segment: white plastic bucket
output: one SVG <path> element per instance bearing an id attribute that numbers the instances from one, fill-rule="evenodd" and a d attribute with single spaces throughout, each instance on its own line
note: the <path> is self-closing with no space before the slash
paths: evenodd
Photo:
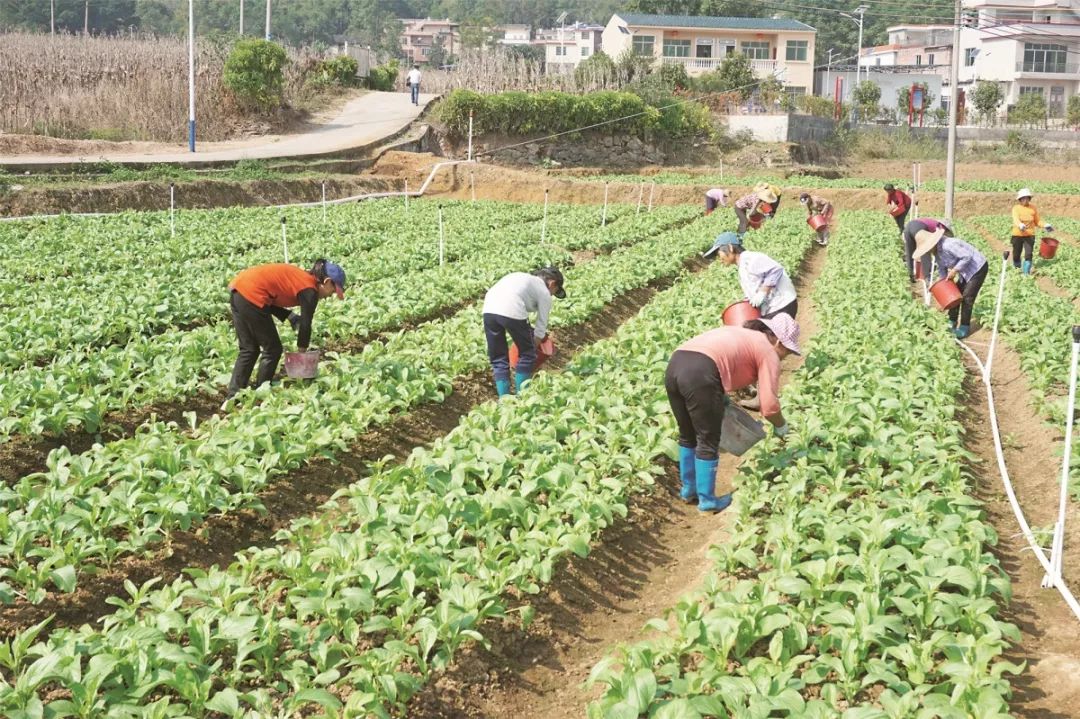
<path id="1" fill-rule="evenodd" d="M 736 456 L 740 456 L 765 437 L 765 432 L 761 423 L 757 421 L 748 413 L 737 405 L 729 402 L 725 408 L 719 445 L 720 449 Z"/>
<path id="2" fill-rule="evenodd" d="M 304 352 L 296 352 L 286 353 L 284 364 L 286 373 L 289 378 L 300 379 L 307 379 L 314 378 L 317 374 L 319 361 L 321 353 L 317 351 L 306 351 Z"/>

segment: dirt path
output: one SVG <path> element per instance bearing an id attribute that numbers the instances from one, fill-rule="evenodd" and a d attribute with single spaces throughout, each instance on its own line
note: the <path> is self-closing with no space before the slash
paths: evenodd
<path id="1" fill-rule="evenodd" d="M 968 430 L 968 448 L 978 455 L 977 494 L 1000 538 L 994 552 L 1012 580 L 1013 600 L 1001 618 L 1017 625 L 1023 635 L 1020 643 L 1012 649 L 1007 658 L 1013 662 L 1027 661 L 1028 669 L 1020 676 L 1011 678 L 1014 689 L 1012 709 L 1017 716 L 1038 719 L 1080 718 L 1080 621 L 1072 614 L 1056 590 L 1040 588 L 1043 571 L 1027 545 L 1005 494 L 997 468 L 984 386 L 973 375 L 967 383 L 968 407 L 964 420 Z M 1060 432 L 1048 427 L 1032 406 L 1030 390 L 1016 353 L 1000 342 L 995 353 L 993 387 L 1008 471 L 1024 513 L 1033 528 L 1052 528 L 1056 518 L 1060 467 Z M 1073 504 L 1067 521 L 1065 573 L 1074 592 L 1080 589 L 1080 517 Z M 985 347 L 974 347 L 984 357 Z"/>
<path id="2" fill-rule="evenodd" d="M 536 620 L 527 632 L 507 621 L 493 631 L 491 650 L 476 647 L 463 652 L 452 669 L 429 685 L 410 706 L 409 719 L 472 717 L 551 719 L 584 715 L 586 705 L 594 696 L 582 686 L 594 666 L 618 645 L 640 639 L 645 622 L 672 607 L 680 596 L 699 587 L 710 569 L 709 547 L 725 540 L 733 512 L 706 516 L 678 499 L 678 468 L 670 462 L 657 490 L 632 499 L 629 519 L 605 532 L 598 547 L 585 559 L 575 559 L 557 570 L 556 579 L 541 596 L 527 600 L 536 608 Z M 802 336 L 806 339 L 815 332 L 814 308 L 808 296 L 825 263 L 827 251 L 813 247 L 797 278 Z M 717 478 L 717 494 L 728 491 L 737 466 L 734 462 L 723 460 Z M 784 363 L 787 376 L 801 365 L 801 358 L 793 357 Z"/>

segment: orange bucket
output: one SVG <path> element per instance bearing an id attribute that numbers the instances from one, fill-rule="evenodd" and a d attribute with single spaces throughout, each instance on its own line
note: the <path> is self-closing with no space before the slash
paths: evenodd
<path id="1" fill-rule="evenodd" d="M 1044 259 L 1052 259 L 1055 255 L 1060 243 L 1055 239 L 1051 237 L 1043 237 L 1040 242 L 1039 253 L 1040 257 Z"/>
<path id="2" fill-rule="evenodd" d="M 765 218 L 763 214 L 759 213 L 754 213 L 748 216 L 748 223 L 751 228 L 755 229 L 759 229 L 764 222 Z"/>
<path id="3" fill-rule="evenodd" d="M 537 356 L 534 366 L 534 371 L 540 368 L 555 352 L 554 344 L 550 338 L 545 338 L 536 346 Z M 511 343 L 509 350 L 509 362 L 512 368 L 516 368 L 519 357 L 519 351 L 515 344 Z"/>
<path id="4" fill-rule="evenodd" d="M 898 205 L 889 210 L 889 214 L 894 217 L 902 216 L 906 210 Z"/>
<path id="5" fill-rule="evenodd" d="M 930 291 L 941 310 L 946 311 L 950 310 L 962 302 L 962 295 L 956 284 L 947 278 L 944 278 L 931 285 Z"/>
<path id="6" fill-rule="evenodd" d="M 743 323 L 750 320 L 759 319 L 761 315 L 760 311 L 752 306 L 749 301 L 743 300 L 730 305 L 722 312 L 722 321 L 725 326 L 734 326 L 741 327 Z"/>
<path id="7" fill-rule="evenodd" d="M 812 229 L 816 231 L 828 226 L 828 220 L 822 215 L 819 214 L 808 217 L 807 223 Z"/>

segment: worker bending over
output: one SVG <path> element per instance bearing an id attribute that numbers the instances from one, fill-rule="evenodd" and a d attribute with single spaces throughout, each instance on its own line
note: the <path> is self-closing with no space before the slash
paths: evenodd
<path id="1" fill-rule="evenodd" d="M 782 312 L 795 319 L 798 309 L 796 291 L 790 277 L 779 263 L 764 253 L 745 250 L 737 235 L 731 232 L 724 232 L 719 235 L 711 248 L 704 254 L 705 258 L 717 254 L 717 260 L 726 265 L 737 265 L 740 286 L 751 305 L 759 310 L 763 317 L 772 317 Z"/>
<path id="2" fill-rule="evenodd" d="M 962 294 L 962 303 L 949 311 L 949 317 L 955 336 L 959 339 L 963 339 L 970 335 L 970 324 L 974 305 L 988 272 L 988 261 L 978 250 L 968 243 L 957 238 L 944 236 L 944 227 L 939 227 L 936 232 L 921 231 L 916 234 L 916 247 L 913 257 L 917 261 L 926 254 L 933 254 L 937 260 L 940 277 L 948 279 L 956 283 Z"/>

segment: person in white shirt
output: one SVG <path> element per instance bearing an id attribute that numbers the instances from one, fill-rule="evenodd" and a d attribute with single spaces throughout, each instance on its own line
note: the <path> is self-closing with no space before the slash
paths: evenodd
<path id="1" fill-rule="evenodd" d="M 491 364 L 497 392 L 500 397 L 511 393 L 509 351 L 507 332 L 518 349 L 519 357 L 516 368 L 515 383 L 520 392 L 531 377 L 536 359 L 536 342 L 542 341 L 547 335 L 548 318 L 552 303 L 552 297 L 565 298 L 563 274 L 556 267 L 545 267 L 532 274 L 521 272 L 510 273 L 499 280 L 485 295 L 482 312 L 489 359 Z M 529 325 L 528 318 L 530 312 L 536 312 L 535 328 Z"/>
<path id="2" fill-rule="evenodd" d="M 407 75 L 407 83 L 411 91 L 411 100 L 414 105 L 418 105 L 421 77 L 421 73 L 418 65 L 414 65 Z"/>

